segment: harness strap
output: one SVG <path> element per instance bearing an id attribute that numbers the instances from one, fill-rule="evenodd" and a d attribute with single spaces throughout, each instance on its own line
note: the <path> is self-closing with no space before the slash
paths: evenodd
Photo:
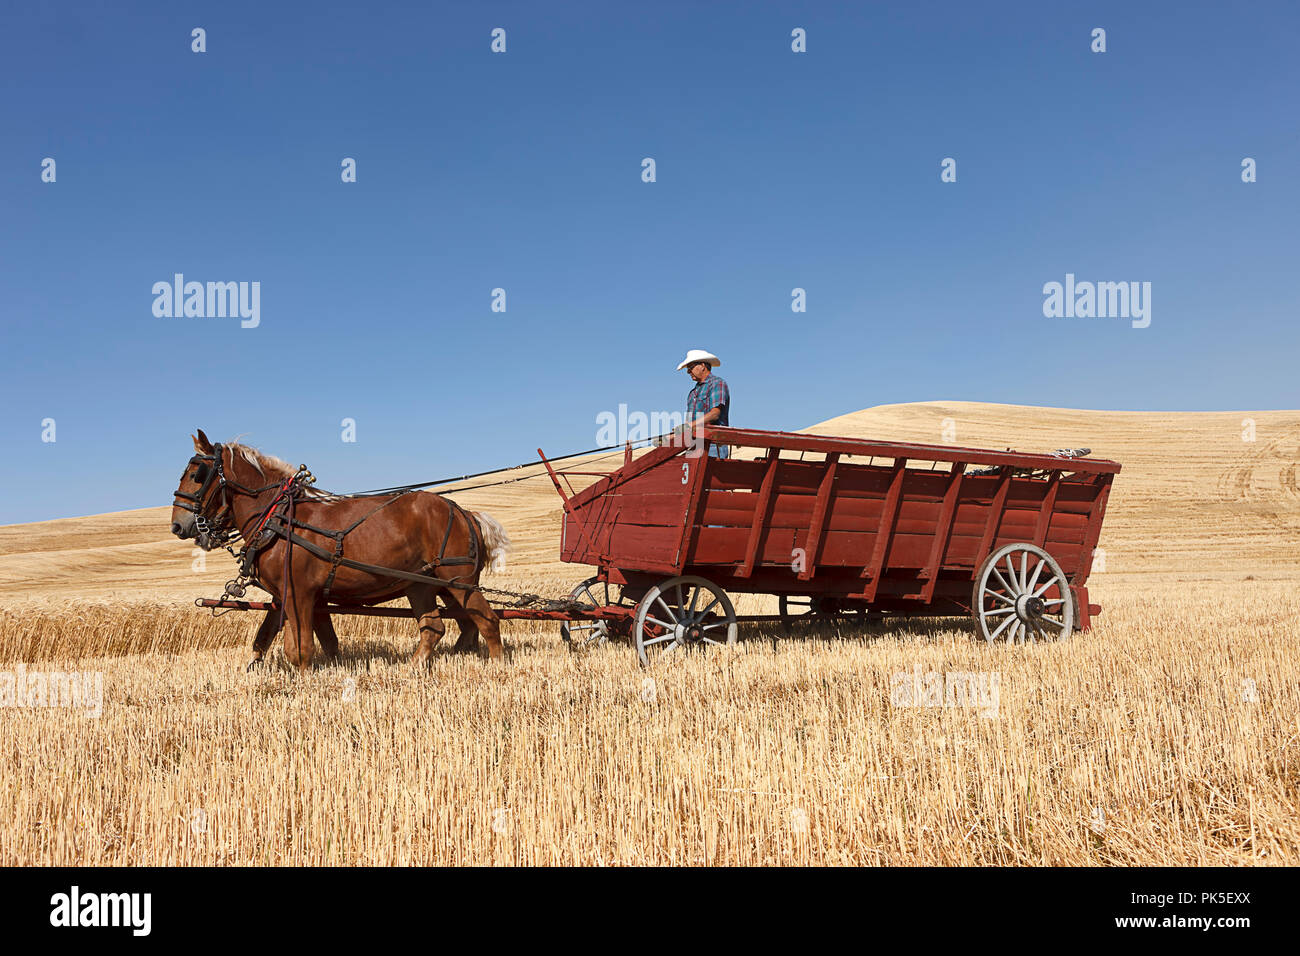
<path id="1" fill-rule="evenodd" d="M 473 591 L 477 586 L 459 582 L 453 579 L 444 579 L 429 575 L 383 567 L 340 556 L 338 563 L 342 566 L 383 577 L 391 577 L 414 582 L 432 584 L 442 587 L 452 587 Z M 306 550 L 320 559 L 333 561 L 334 557 L 329 551 L 290 530 L 286 533 L 280 532 L 289 542 Z"/>
<path id="2" fill-rule="evenodd" d="M 259 532 L 284 539 L 288 545 L 301 547 L 317 558 L 330 562 L 331 568 L 322 596 L 327 601 L 339 567 L 345 567 L 380 576 L 469 590 L 475 589 L 474 585 L 465 584 L 456 579 L 445 579 L 425 573 L 445 565 L 453 567 L 469 565 L 472 573 L 479 569 L 479 557 L 482 552 L 476 521 L 462 508 L 451 499 L 445 499 L 452 508 L 438 557 L 421 568 L 420 572 L 408 572 L 366 563 L 344 557 L 345 536 L 392 501 L 386 502 L 355 521 L 343 531 L 322 529 L 301 521 L 272 507 L 259 527 Z M 469 534 L 469 555 L 448 557 L 445 553 L 456 514 L 465 520 Z M 305 530 L 333 539 L 335 543 L 331 552 L 298 534 L 298 530 Z M 256 536 L 248 546 L 244 567 L 251 570 L 257 554 L 267 545 L 257 543 Z M 244 570 L 245 575 L 251 577 L 250 571 Z"/>

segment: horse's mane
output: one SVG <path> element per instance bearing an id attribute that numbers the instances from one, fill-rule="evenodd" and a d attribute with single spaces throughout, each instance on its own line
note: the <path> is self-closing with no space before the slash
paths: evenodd
<path id="1" fill-rule="evenodd" d="M 233 456 L 238 456 L 255 468 L 268 482 L 279 482 L 296 475 L 298 468 L 277 457 L 260 451 L 248 445 L 235 442 L 225 444 Z M 324 490 L 309 486 L 304 490 L 307 497 L 323 497 L 330 494 Z"/>

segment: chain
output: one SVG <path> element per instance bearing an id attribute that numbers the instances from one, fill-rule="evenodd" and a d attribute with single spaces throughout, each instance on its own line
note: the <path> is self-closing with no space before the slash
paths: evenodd
<path id="1" fill-rule="evenodd" d="M 549 611 L 561 611 L 566 612 L 578 610 L 589 609 L 590 605 L 570 599 L 549 599 L 534 593 L 523 593 L 479 585 L 473 588 L 485 594 L 496 594 L 516 599 L 513 603 L 500 605 L 509 608 L 531 608 Z"/>

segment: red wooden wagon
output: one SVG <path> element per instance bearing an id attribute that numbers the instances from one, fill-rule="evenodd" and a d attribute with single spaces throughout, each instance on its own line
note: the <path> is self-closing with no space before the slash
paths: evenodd
<path id="1" fill-rule="evenodd" d="M 561 559 L 595 567 L 598 573 L 575 588 L 570 598 L 590 607 L 561 627 L 566 640 L 599 643 L 613 634 L 632 634 L 643 664 L 656 654 L 691 645 L 735 643 L 739 620 L 787 620 L 797 616 L 972 615 L 986 640 L 1060 639 L 1088 625 L 1101 608 L 1089 603 L 1087 583 L 1111 484 L 1121 465 L 1065 452 L 1038 454 L 843 438 L 721 427 L 704 427 L 694 447 L 660 446 L 633 460 L 629 447 L 621 468 L 599 476 L 589 488 L 565 491 L 568 473 L 548 469 L 564 503 Z M 776 595 L 780 614 L 738 617 L 726 592 Z M 729 445 L 734 456 L 723 459 L 706 454 L 711 445 Z"/>

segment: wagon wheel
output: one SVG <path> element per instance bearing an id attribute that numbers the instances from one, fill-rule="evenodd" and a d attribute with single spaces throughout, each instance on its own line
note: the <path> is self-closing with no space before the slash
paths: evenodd
<path id="1" fill-rule="evenodd" d="M 618 622 L 614 620 L 576 618 L 560 624 L 560 633 L 562 640 L 569 644 L 571 650 L 594 647 L 607 643 L 610 637 L 619 634 Z M 569 600 L 589 607 L 622 606 L 631 608 L 634 604 L 624 598 L 621 585 L 608 583 L 594 576 L 577 585 L 570 593 Z M 626 635 L 626 624 L 621 631 Z"/>
<path id="2" fill-rule="evenodd" d="M 1028 643 L 1036 638 L 1046 641 L 1064 640 L 1072 634 L 1075 617 L 1075 601 L 1066 576 L 1057 563 L 1045 550 L 1029 543 L 1013 543 L 996 550 L 983 564 L 973 589 L 972 609 L 980 634 L 991 643 L 1002 637 L 1010 643 Z"/>
<path id="3" fill-rule="evenodd" d="M 693 576 L 671 578 L 648 591 L 638 605 L 633 629 L 640 663 L 646 667 L 652 655 L 658 658 L 680 653 L 679 649 L 696 646 L 735 645 L 737 638 L 737 620 L 733 605 L 725 592 L 704 578 Z"/>

